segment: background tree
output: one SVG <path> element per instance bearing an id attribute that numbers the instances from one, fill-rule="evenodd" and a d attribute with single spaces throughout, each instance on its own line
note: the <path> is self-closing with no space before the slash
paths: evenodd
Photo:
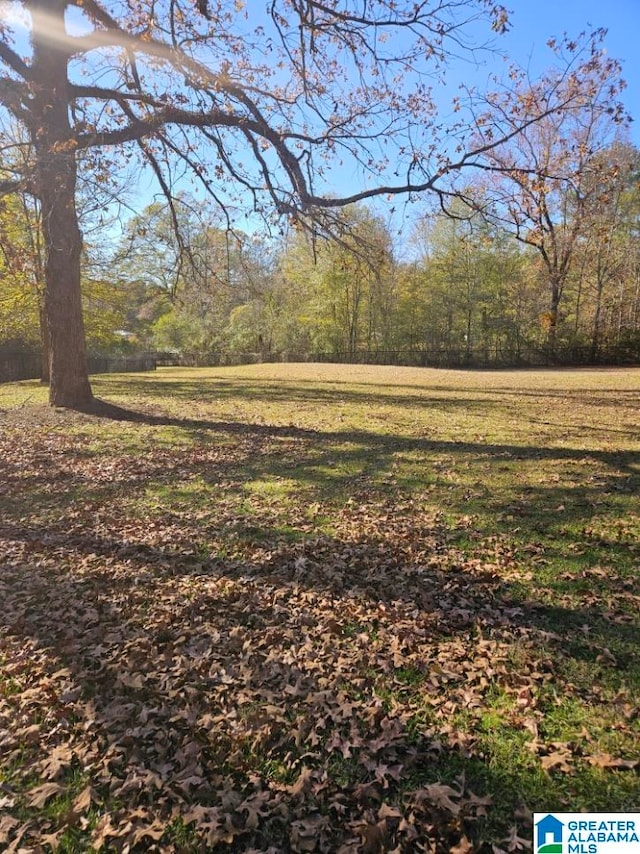
<path id="1" fill-rule="evenodd" d="M 530 321 L 524 306 L 526 254 L 504 230 L 488 223 L 478 214 L 470 216 L 459 203 L 450 213 L 424 219 L 417 224 L 412 241 L 415 260 L 405 267 L 400 294 L 400 342 L 404 341 L 406 324 L 415 331 L 410 333 L 412 347 L 431 352 L 431 358 L 474 363 L 478 358 L 519 361 L 525 345 Z"/>
<path id="2" fill-rule="evenodd" d="M 120 285 L 141 295 L 127 327 L 139 340 L 159 349 L 188 353 L 197 360 L 207 359 L 227 349 L 229 334 L 227 327 L 233 309 L 255 299 L 269 300 L 273 263 L 268 246 L 261 239 L 224 228 L 215 209 L 182 195 L 171 205 L 154 202 L 128 223 L 127 232 L 111 265 L 118 271 Z M 148 321 L 146 335 L 143 331 L 144 319 Z"/>
<path id="3" fill-rule="evenodd" d="M 602 339 L 615 340 L 611 322 L 615 305 L 620 303 L 620 295 L 624 295 L 622 302 L 634 303 L 631 294 L 627 296 L 630 267 L 629 260 L 634 258 L 633 220 L 637 218 L 637 207 L 634 215 L 634 201 L 638 195 L 637 181 L 640 164 L 640 152 L 629 144 L 616 143 L 603 151 L 597 153 L 585 177 L 585 182 L 592 181 L 593 185 L 587 195 L 589 203 L 584 212 L 584 221 L 579 235 L 578 256 L 579 263 L 575 289 L 575 330 L 588 342 L 590 362 L 597 361 Z M 590 328 L 583 328 L 587 322 Z"/>
<path id="4" fill-rule="evenodd" d="M 303 232 L 290 242 L 284 264 L 285 274 L 290 290 L 298 294 L 298 315 L 302 304 L 306 323 L 311 331 L 312 343 L 316 351 L 355 358 L 360 349 L 373 353 L 389 350 L 392 344 L 395 307 L 392 240 L 383 220 L 363 206 L 353 206 L 341 211 L 335 225 L 341 236 L 332 242 L 310 239 Z"/>
<path id="5" fill-rule="evenodd" d="M 597 155 L 611 144 L 616 134 L 629 120 L 618 99 L 623 87 L 619 63 L 608 57 L 603 46 L 604 30 L 576 41 L 549 42 L 556 53 L 558 64 L 533 84 L 525 73 L 513 71 L 514 85 L 502 93 L 498 92 L 487 98 L 487 110 L 476 117 L 478 143 L 487 146 L 481 160 L 485 175 L 479 204 L 488 219 L 508 228 L 515 238 L 538 252 L 548 294 L 547 308 L 541 318 L 550 352 L 554 351 L 557 338 L 561 304 L 581 233 L 604 190 L 608 172 Z M 542 119 L 538 119 L 551 97 L 558 98 L 565 108 L 548 112 Z M 513 135 L 498 145 L 493 144 L 497 135 L 504 135 L 505 124 L 512 127 Z"/>
<path id="6" fill-rule="evenodd" d="M 28 197 L 21 193 L 0 199 L 0 344 L 20 347 L 25 345 L 38 346 L 41 340 L 42 300 L 43 296 L 42 257 L 38 240 L 39 233 L 37 208 L 31 205 Z"/>

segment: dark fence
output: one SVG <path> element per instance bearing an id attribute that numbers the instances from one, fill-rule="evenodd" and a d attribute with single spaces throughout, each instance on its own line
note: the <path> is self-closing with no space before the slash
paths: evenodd
<path id="1" fill-rule="evenodd" d="M 21 380 L 36 379 L 41 378 L 42 356 L 36 352 L 0 352 L 0 382 L 9 382 Z M 145 355 L 126 357 L 112 357 L 88 356 L 88 369 L 90 374 L 152 371 L 156 369 L 156 361 L 155 354 L 145 354 Z"/>
<path id="2" fill-rule="evenodd" d="M 296 359 L 284 358 L 282 353 L 266 355 L 256 352 L 237 353 L 220 351 L 205 354 L 158 352 L 154 354 L 157 367 L 170 367 L 174 366 L 187 367 L 218 367 L 251 364 L 273 361 L 299 361 Z M 304 361 L 304 357 L 301 357 L 300 361 Z"/>
<path id="3" fill-rule="evenodd" d="M 194 367 L 214 367 L 277 362 L 313 362 L 469 369 L 516 368 L 537 367 L 618 366 L 640 365 L 640 342 L 626 345 L 616 345 L 602 348 L 594 355 L 590 347 L 556 347 L 552 353 L 548 349 L 531 347 L 518 350 L 434 348 L 341 352 L 296 353 L 291 351 L 234 353 L 221 352 L 206 354 L 153 353 L 127 357 L 112 357 L 90 356 L 88 360 L 89 372 L 93 374 L 154 371 L 157 367 L 171 366 Z M 41 355 L 33 352 L 0 352 L 0 382 L 39 378 L 41 374 Z"/>
<path id="4" fill-rule="evenodd" d="M 143 355 L 126 357 L 112 357 L 88 356 L 88 369 L 90 374 L 109 373 L 138 372 L 154 371 L 157 366 L 155 354 L 147 354 Z"/>
<path id="5" fill-rule="evenodd" d="M 0 382 L 9 382 L 21 380 L 38 378 L 41 376 L 42 358 L 40 354 L 31 352 L 0 352 Z"/>
<path id="6" fill-rule="evenodd" d="M 478 369 L 533 367 L 625 366 L 640 365 L 640 343 L 625 345 L 614 345 L 602 348 L 594 354 L 591 347 L 556 347 L 552 351 L 544 347 L 530 347 L 517 350 L 487 349 L 430 348 L 407 350 L 382 350 L 376 351 L 360 350 L 348 353 L 316 353 L 309 357 L 308 361 L 360 364 L 381 364 L 407 366 L 443 368 Z"/>
<path id="7" fill-rule="evenodd" d="M 196 354 L 156 353 L 157 366 L 212 367 L 281 362 L 312 362 L 409 366 L 424 367 L 471 369 L 590 366 L 604 365 L 621 366 L 640 365 L 640 343 L 627 345 L 618 345 L 602 348 L 594 355 L 590 347 L 556 347 L 552 352 L 543 347 L 523 347 L 516 351 L 498 348 L 486 349 L 426 348 L 383 350 L 358 350 L 350 352 L 338 352 L 295 353 L 290 351 L 237 353 L 218 352 L 207 354 Z"/>

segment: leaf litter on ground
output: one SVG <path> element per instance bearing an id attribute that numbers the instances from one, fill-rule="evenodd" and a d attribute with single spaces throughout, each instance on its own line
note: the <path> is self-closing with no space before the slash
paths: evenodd
<path id="1" fill-rule="evenodd" d="M 636 757 L 614 755 L 583 737 L 561 743 L 545 732 L 545 708 L 562 687 L 565 637 L 535 618 L 541 603 L 514 595 L 513 578 L 523 579 L 530 557 L 499 536 L 487 536 L 462 515 L 456 529 L 433 504 L 433 495 L 356 480 L 346 501 L 308 501 L 308 496 L 248 496 L 243 490 L 244 467 L 257 459 L 318 453 L 317 436 L 260 431 L 166 446 L 147 438 L 144 450 L 102 453 L 90 417 L 64 415 L 68 426 L 10 424 L 1 437 L 4 482 L 17 502 L 2 521 L 0 736 L 5 814 L 0 821 L 0 842 L 13 851 L 38 849 L 144 851 L 413 851 L 448 852 L 525 850 L 533 803 L 520 803 L 518 814 L 493 826 L 492 758 L 481 735 L 491 708 L 495 725 L 523 735 L 521 749 L 541 777 L 573 776 L 587 766 L 606 773 L 637 775 Z M 188 483 L 197 477 L 216 487 L 215 498 L 196 509 L 150 502 L 142 514 L 135 507 L 150 485 Z M 637 739 L 637 716 L 631 695 L 620 690 L 616 730 L 628 740 Z M 611 615 L 626 613 L 636 588 L 621 584 L 608 592 Z M 579 688 L 584 705 L 601 706 L 604 698 L 597 685 Z M 318 529 L 309 516 L 331 518 L 330 532 Z M 472 553 L 456 545 L 461 532 L 474 540 Z M 594 639 L 602 667 L 617 666 Z M 280 534 L 284 521 L 300 535 L 292 539 Z M 470 783 L 467 769 L 486 768 Z"/>

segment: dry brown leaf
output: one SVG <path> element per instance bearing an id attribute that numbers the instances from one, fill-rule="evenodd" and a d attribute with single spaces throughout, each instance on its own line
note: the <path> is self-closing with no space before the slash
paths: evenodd
<path id="1" fill-rule="evenodd" d="M 377 814 L 378 820 L 391 819 L 402 819 L 404 815 L 403 811 L 396 807 L 391 806 L 383 802 L 378 810 Z"/>
<path id="2" fill-rule="evenodd" d="M 118 831 L 111 822 L 111 816 L 107 814 L 100 818 L 91 836 L 91 842 L 96 849 L 100 850 L 104 844 L 107 838 L 118 836 Z"/>
<path id="3" fill-rule="evenodd" d="M 566 751 L 556 751 L 548 755 L 539 757 L 543 770 L 548 771 L 553 770 L 560 771 L 564 773 L 571 773 L 575 770 L 568 762 L 572 757 L 571 753 Z"/>
<path id="4" fill-rule="evenodd" d="M 305 766 L 300 773 L 294 784 L 288 787 L 288 791 L 292 796 L 297 797 L 302 795 L 309 791 L 312 785 L 314 776 L 313 770 Z"/>
<path id="5" fill-rule="evenodd" d="M 520 837 L 518 833 L 518 826 L 512 826 L 508 835 L 502 842 L 505 846 L 504 850 L 508 852 L 514 852 L 532 848 L 532 841 L 528 838 Z"/>
<path id="6" fill-rule="evenodd" d="M 9 837 L 13 829 L 17 827 L 20 823 L 20 821 L 12 816 L 8 815 L 0 816 L 0 843 L 4 843 L 8 842 Z"/>
<path id="7" fill-rule="evenodd" d="M 16 832 L 14 838 L 3 852 L 3 854 L 16 854 L 16 852 L 23 852 L 30 849 L 21 848 L 21 842 L 23 837 L 32 824 L 29 820 L 22 824 Z"/>
<path id="8" fill-rule="evenodd" d="M 434 783 L 418 790 L 413 795 L 412 800 L 422 805 L 426 802 L 433 804 L 439 808 L 444 809 L 457 817 L 460 811 L 460 805 L 451 799 L 454 797 L 460 798 L 460 793 L 448 785 L 438 783 Z"/>
<path id="9" fill-rule="evenodd" d="M 165 834 L 166 827 L 158 818 L 149 825 L 139 827 L 135 829 L 131 837 L 132 844 L 137 844 L 141 840 L 147 838 L 157 841 Z"/>
<path id="10" fill-rule="evenodd" d="M 27 800 L 30 806 L 40 809 L 44 807 L 49 799 L 64 790 L 64 786 L 51 782 L 50 783 L 46 783 L 33 789 L 28 793 Z"/>
<path id="11" fill-rule="evenodd" d="M 586 761 L 590 764 L 605 769 L 632 770 L 640 766 L 640 759 L 630 760 L 615 757 L 610 754 L 602 753 L 588 756 Z"/>
<path id="12" fill-rule="evenodd" d="M 126 687 L 134 689 L 139 689 L 143 688 L 146 680 L 145 676 L 141 674 L 135 674 L 123 672 L 118 674 L 118 681 Z"/>
<path id="13" fill-rule="evenodd" d="M 73 809 L 77 814 L 81 814 L 88 810 L 91 805 L 93 792 L 91 786 L 86 786 L 80 794 L 76 798 L 73 803 Z"/>
<path id="14" fill-rule="evenodd" d="M 464 834 L 458 843 L 450 848 L 449 854 L 469 854 L 474 851 L 474 846 Z"/>
<path id="15" fill-rule="evenodd" d="M 362 854 L 381 854 L 385 851 L 386 831 L 386 822 L 379 822 L 375 824 L 365 824 L 361 827 L 362 845 Z"/>
<path id="16" fill-rule="evenodd" d="M 59 847 L 61 838 L 65 832 L 65 828 L 62 828 L 55 832 L 43 834 L 40 837 L 40 842 L 50 847 L 52 851 L 56 851 Z"/>
<path id="17" fill-rule="evenodd" d="M 73 759 L 73 753 L 71 749 L 68 745 L 63 744 L 55 747 L 41 764 L 41 769 L 43 777 L 48 780 L 55 780 L 65 769 L 69 767 Z"/>

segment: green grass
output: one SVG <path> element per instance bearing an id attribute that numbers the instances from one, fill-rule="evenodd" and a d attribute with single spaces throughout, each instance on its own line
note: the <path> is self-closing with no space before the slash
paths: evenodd
<path id="1" fill-rule="evenodd" d="M 139 850 L 297 850 L 287 827 L 328 820 L 315 850 L 336 851 L 387 803 L 445 853 L 465 835 L 480 852 L 507 848 L 512 829 L 530 839 L 532 811 L 629 810 L 638 809 L 640 584 L 640 370 L 473 372 L 320 365 L 260 365 L 242 368 L 158 371 L 152 374 L 94 377 L 95 395 L 123 408 L 117 419 L 46 408 L 46 391 L 34 382 L 0 386 L 0 540 L 5 559 L 0 577 L 5 613 L 0 624 L 0 710 L 11 734 L 0 753 L 0 778 L 9 790 L 9 814 L 30 823 L 22 844 L 35 847 L 54 832 L 63 851 L 90 851 L 106 825 L 105 846 L 127 843 Z M 56 777 L 63 790 L 40 811 L 28 805 L 51 750 L 73 745 L 75 775 Z M 387 847 L 412 851 L 412 833 L 392 817 L 386 819 Z M 84 817 L 72 815 L 80 781 L 90 781 L 97 800 Z M 38 738 L 25 741 L 24 733 L 37 724 Z"/>

